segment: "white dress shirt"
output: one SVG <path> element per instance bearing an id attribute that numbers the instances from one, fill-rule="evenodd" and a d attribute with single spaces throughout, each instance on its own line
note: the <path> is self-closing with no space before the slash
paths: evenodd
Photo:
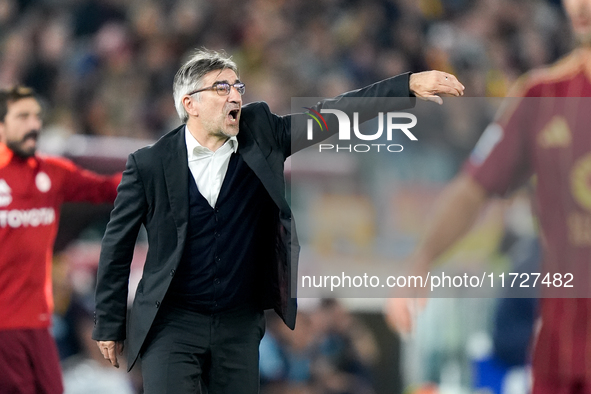
<path id="1" fill-rule="evenodd" d="M 231 154 L 236 152 L 238 148 L 238 142 L 236 137 L 231 137 L 219 148 L 214 152 L 200 144 L 190 132 L 187 126 L 185 128 L 185 135 L 188 157 L 188 165 L 199 191 L 212 207 L 215 207 L 230 160 Z"/>

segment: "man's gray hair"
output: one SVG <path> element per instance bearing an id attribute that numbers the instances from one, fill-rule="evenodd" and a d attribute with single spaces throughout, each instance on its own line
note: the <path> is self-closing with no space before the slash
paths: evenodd
<path id="1" fill-rule="evenodd" d="M 203 77 L 210 72 L 218 70 L 231 69 L 238 75 L 238 70 L 236 65 L 226 53 L 210 50 L 203 48 L 194 52 L 189 58 L 180 68 L 175 76 L 173 86 L 173 96 L 176 110 L 183 123 L 187 122 L 189 117 L 183 105 L 182 100 L 183 96 L 202 87 Z"/>

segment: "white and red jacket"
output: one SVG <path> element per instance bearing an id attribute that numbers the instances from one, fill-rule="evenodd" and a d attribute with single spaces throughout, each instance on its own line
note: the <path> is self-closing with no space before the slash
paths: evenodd
<path id="1" fill-rule="evenodd" d="M 60 208 L 62 202 L 78 202 L 85 201 L 94 203 L 113 202 L 116 196 L 116 189 L 122 175 L 107 177 L 79 168 L 71 162 L 62 158 L 44 157 L 39 155 L 26 159 L 16 156 L 4 144 L 0 144 L 0 329 L 40 328 L 49 326 L 53 305 L 51 278 L 52 252 L 57 230 Z"/>

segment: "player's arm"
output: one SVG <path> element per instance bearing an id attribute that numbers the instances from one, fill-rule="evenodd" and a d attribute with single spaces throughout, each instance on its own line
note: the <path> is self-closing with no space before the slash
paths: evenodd
<path id="1" fill-rule="evenodd" d="M 428 269 L 435 260 L 457 241 L 468 232 L 474 223 L 487 199 L 487 191 L 468 174 L 461 173 L 444 189 L 439 198 L 432 217 L 427 226 L 425 234 L 414 255 L 414 263 L 420 268 Z"/>
<path id="2" fill-rule="evenodd" d="M 495 121 L 488 126 L 482 135 L 459 175 L 444 189 L 436 204 L 434 214 L 428 223 L 426 231 L 413 257 L 416 267 L 428 269 L 434 261 L 469 230 L 478 216 L 481 208 L 490 195 L 504 196 L 524 183 L 533 173 L 531 166 L 529 153 L 531 144 L 527 138 L 527 129 L 533 123 L 530 118 L 532 114 L 526 102 L 521 99 L 507 99 L 504 107 L 497 115 Z M 513 95 L 522 97 L 525 93 L 521 84 L 513 89 Z"/>
<path id="3" fill-rule="evenodd" d="M 466 234 L 473 225 L 488 197 L 487 191 L 468 174 L 461 173 L 443 190 L 436 204 L 433 215 L 429 221 L 424 237 L 410 259 L 414 273 L 424 276 L 435 260 Z M 412 300 L 407 298 L 392 298 L 387 300 L 385 312 L 387 323 L 394 329 L 403 333 L 411 332 L 414 312 Z"/>
<path id="4" fill-rule="evenodd" d="M 68 202 L 113 203 L 117 194 L 117 187 L 121 179 L 121 173 L 109 176 L 100 175 L 91 171 L 81 168 L 70 161 L 62 158 L 48 158 L 47 161 L 53 163 L 56 167 L 60 168 L 62 173 L 61 188 L 60 188 L 63 201 Z"/>
<path id="5" fill-rule="evenodd" d="M 435 260 L 458 240 L 471 228 L 488 196 L 493 195 L 504 196 L 522 185 L 533 173 L 531 162 L 531 145 L 529 128 L 532 124 L 530 107 L 522 99 L 518 101 L 507 101 L 508 106 L 497 115 L 497 119 L 487 127 L 464 166 L 462 172 L 444 190 L 436 206 L 435 211 L 427 226 L 426 232 L 416 251 L 411 258 L 411 267 L 416 273 L 425 275 Z M 386 308 L 386 317 L 391 326 L 399 331 L 406 332 L 411 330 L 413 306 L 407 299 L 397 298 L 388 300 Z"/>

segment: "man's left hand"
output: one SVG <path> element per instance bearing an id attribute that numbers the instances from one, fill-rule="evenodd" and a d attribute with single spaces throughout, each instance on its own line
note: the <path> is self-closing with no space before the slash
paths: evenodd
<path id="1" fill-rule="evenodd" d="M 442 98 L 438 95 L 445 94 L 455 96 L 463 96 L 465 88 L 457 79 L 454 75 L 439 71 L 425 71 L 427 72 L 414 73 L 410 75 L 409 84 L 410 91 L 418 98 L 429 101 L 433 101 L 439 104 L 443 103 Z"/>
<path id="2" fill-rule="evenodd" d="M 124 346 L 123 341 L 97 341 L 97 345 L 104 358 L 109 360 L 114 367 L 119 368 L 119 362 L 118 364 L 117 354 L 122 355 L 123 350 Z"/>

